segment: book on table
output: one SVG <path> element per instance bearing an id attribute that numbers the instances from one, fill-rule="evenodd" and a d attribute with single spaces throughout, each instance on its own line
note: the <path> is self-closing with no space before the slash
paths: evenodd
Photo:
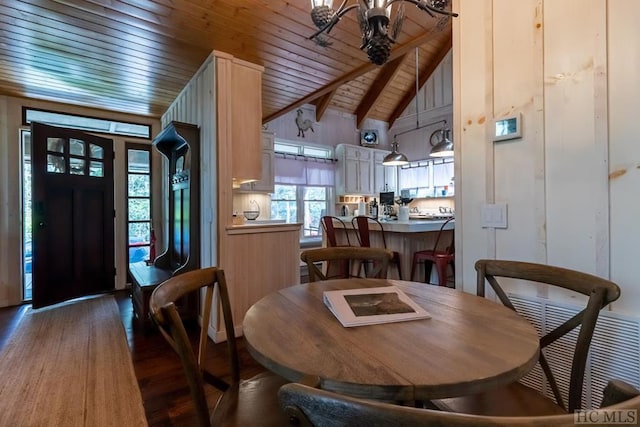
<path id="1" fill-rule="evenodd" d="M 399 288 L 394 286 L 327 291 L 323 292 L 323 300 L 325 304 L 343 326 L 348 327 L 405 321 L 431 318 L 430 314 L 415 302 Z"/>

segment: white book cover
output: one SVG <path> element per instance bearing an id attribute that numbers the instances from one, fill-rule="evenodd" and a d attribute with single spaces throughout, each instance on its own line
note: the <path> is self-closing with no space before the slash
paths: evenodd
<path id="1" fill-rule="evenodd" d="M 412 300 L 400 289 L 394 286 L 383 287 L 328 291 L 323 292 L 323 300 L 325 304 L 343 326 L 348 327 L 431 318 L 430 314 Z"/>

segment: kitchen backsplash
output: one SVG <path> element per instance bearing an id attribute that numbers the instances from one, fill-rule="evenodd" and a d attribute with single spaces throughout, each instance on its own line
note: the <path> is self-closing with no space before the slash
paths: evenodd
<path id="1" fill-rule="evenodd" d="M 244 210 L 255 210 L 255 204 L 251 202 L 254 201 L 259 205 L 260 213 L 258 220 L 263 220 L 270 219 L 271 213 L 271 200 L 269 194 L 251 193 L 238 193 L 233 195 L 233 212 L 242 215 Z"/>

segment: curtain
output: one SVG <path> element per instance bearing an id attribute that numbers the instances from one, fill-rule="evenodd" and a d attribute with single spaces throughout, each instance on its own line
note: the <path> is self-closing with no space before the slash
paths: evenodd
<path id="1" fill-rule="evenodd" d="M 289 184 L 313 186 L 334 186 L 335 166 L 333 162 L 325 162 L 306 159 L 289 158 L 276 156 L 274 164 L 275 166 L 275 184 Z"/>

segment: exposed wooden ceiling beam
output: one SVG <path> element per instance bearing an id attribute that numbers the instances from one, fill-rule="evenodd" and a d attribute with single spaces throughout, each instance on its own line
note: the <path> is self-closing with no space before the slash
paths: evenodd
<path id="1" fill-rule="evenodd" d="M 423 86 L 450 50 L 452 46 L 452 40 L 450 37 L 438 52 L 436 56 L 429 62 L 428 67 L 419 73 L 418 83 L 420 88 Z M 416 95 L 415 91 L 408 90 L 396 107 L 388 119 L 388 127 L 390 129 Z"/>
<path id="2" fill-rule="evenodd" d="M 332 98 L 336 92 L 335 90 L 330 92 L 315 100 L 314 104 L 316 108 L 316 121 L 319 122 L 324 114 L 326 110 L 329 106 Z"/>
<path id="3" fill-rule="evenodd" d="M 301 98 L 295 102 L 273 113 L 263 117 L 263 124 L 275 119 L 303 105 L 313 103 L 313 101 L 337 89 L 342 85 L 374 69 L 378 66 L 368 62 L 339 77 L 330 83 L 306 96 Z M 392 50 L 389 60 L 394 60 L 408 53 L 416 47 L 423 45 L 433 37 L 433 33 L 429 31 Z M 451 48 L 451 40 L 449 39 L 447 51 Z"/>
<path id="4" fill-rule="evenodd" d="M 386 63 L 383 67 L 375 80 L 361 101 L 357 108 L 355 113 L 356 117 L 356 127 L 360 129 L 369 112 L 386 88 L 396 75 L 407 56 L 406 54 Z"/>

